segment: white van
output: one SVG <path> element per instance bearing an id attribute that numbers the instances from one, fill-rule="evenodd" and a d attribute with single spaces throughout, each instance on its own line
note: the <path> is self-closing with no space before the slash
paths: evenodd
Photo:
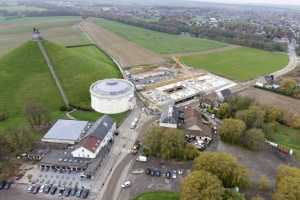
<path id="1" fill-rule="evenodd" d="M 136 161 L 143 162 L 147 162 L 148 160 L 146 156 L 143 156 L 139 155 L 136 160 Z"/>

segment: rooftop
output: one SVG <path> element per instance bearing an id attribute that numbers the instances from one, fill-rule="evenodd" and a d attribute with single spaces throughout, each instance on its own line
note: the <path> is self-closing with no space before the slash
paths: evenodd
<path id="1" fill-rule="evenodd" d="M 107 96 L 108 95 L 119 95 L 124 94 L 130 91 L 131 90 L 133 90 L 133 86 L 130 82 L 123 79 L 104 79 L 106 80 L 101 80 L 96 82 L 92 84 L 90 90 L 95 93 L 99 95 Z"/>
<path id="2" fill-rule="evenodd" d="M 68 120 L 60 119 L 56 121 L 56 122 L 50 129 L 43 138 L 42 140 L 50 140 L 48 139 L 60 140 L 79 141 L 80 139 L 87 131 L 88 126 L 89 122 L 88 121 Z"/>

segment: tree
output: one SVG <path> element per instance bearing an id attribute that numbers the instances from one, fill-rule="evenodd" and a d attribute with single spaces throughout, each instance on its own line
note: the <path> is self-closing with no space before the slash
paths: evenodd
<path id="1" fill-rule="evenodd" d="M 249 128 L 261 128 L 264 123 L 265 113 L 260 107 L 256 106 L 251 106 L 250 108 L 246 110 L 238 111 L 236 114 L 236 118 L 241 120 L 244 121 L 248 129 Z"/>
<path id="2" fill-rule="evenodd" d="M 203 153 L 202 153 L 194 160 L 193 165 L 193 171 L 202 170 L 208 171 L 212 174 L 216 175 L 223 183 L 224 187 L 236 187 L 234 186 L 243 187 L 247 187 L 249 183 L 249 180 L 248 171 L 244 166 L 240 165 L 234 157 L 228 154 L 220 152 L 205 152 Z"/>
<path id="3" fill-rule="evenodd" d="M 293 128 L 300 128 L 300 116 L 297 114 L 288 114 L 290 113 L 286 114 L 285 119 L 286 124 L 289 126 Z"/>
<path id="4" fill-rule="evenodd" d="M 4 135 L 3 134 L 0 138 L 0 147 L 1 145 L 0 152 L 0 160 L 4 160 L 11 152 L 11 147 L 8 141 L 6 136 Z"/>
<path id="5" fill-rule="evenodd" d="M 232 190 L 233 189 L 225 189 L 224 195 L 223 196 L 223 200 L 245 200 L 245 199 L 244 195 L 241 194 Z"/>
<path id="6" fill-rule="evenodd" d="M 268 178 L 269 177 L 267 177 L 263 175 L 263 176 L 260 177 L 258 185 L 259 190 L 263 191 L 268 190 L 270 186 L 270 182 Z"/>
<path id="7" fill-rule="evenodd" d="M 265 136 L 264 132 L 260 129 L 253 128 L 246 131 L 243 137 L 243 143 L 246 148 L 253 150 L 260 150 L 263 146 L 265 140 Z"/>
<path id="8" fill-rule="evenodd" d="M 244 110 L 249 108 L 249 107 L 253 102 L 253 100 L 251 98 L 239 96 L 237 95 L 233 95 L 235 96 L 231 96 L 226 99 L 226 103 L 228 103 L 230 108 L 231 113 L 233 114 L 238 111 L 240 110 Z"/>
<path id="9" fill-rule="evenodd" d="M 33 136 L 30 130 L 24 127 L 19 128 L 15 127 L 10 127 L 4 131 L 7 136 L 7 142 L 8 142 L 12 152 L 17 153 L 17 154 L 22 153 L 31 149 L 33 140 Z"/>
<path id="10" fill-rule="evenodd" d="M 299 200 L 300 198 L 300 169 L 298 168 L 291 167 L 287 166 L 280 166 L 277 172 L 275 187 L 275 191 L 273 194 L 273 200 Z"/>
<path id="11" fill-rule="evenodd" d="M 283 79 L 280 83 L 280 90 L 287 95 L 292 96 L 294 92 L 294 91 L 297 87 L 297 82 L 295 80 L 291 79 Z"/>
<path id="12" fill-rule="evenodd" d="M 229 104 L 225 102 L 226 103 L 222 103 L 219 108 L 217 114 L 218 118 L 222 119 L 230 117 L 231 113 Z"/>
<path id="13" fill-rule="evenodd" d="M 202 170 L 198 170 L 200 171 L 195 171 L 185 178 L 182 184 L 181 189 L 181 200 L 222 200 L 222 196 L 224 192 L 224 189 L 220 180 L 214 175 Z"/>
<path id="14" fill-rule="evenodd" d="M 222 124 L 219 130 L 220 136 L 223 141 L 233 144 L 239 144 L 240 142 L 241 137 L 246 128 L 246 127 L 245 123 L 241 120 L 237 119 L 225 119 Z"/>
<path id="15" fill-rule="evenodd" d="M 256 197 L 252 197 L 251 200 L 265 200 L 263 198 L 259 196 L 254 196 Z"/>
<path id="16" fill-rule="evenodd" d="M 152 129 L 147 132 L 144 140 L 144 144 L 146 148 L 146 151 L 149 155 L 167 160 L 172 159 L 179 159 L 177 160 L 186 159 L 192 159 L 199 155 L 197 150 L 192 146 L 186 144 L 184 134 L 182 130 L 178 129 L 163 128 L 157 127 L 153 127 Z"/>
<path id="17" fill-rule="evenodd" d="M 277 121 L 278 122 L 282 122 L 283 118 L 283 112 L 279 109 L 277 107 L 271 106 L 273 107 L 265 107 L 264 109 L 266 114 L 265 115 L 265 121 L 268 122 L 273 122 Z"/>
<path id="18" fill-rule="evenodd" d="M 31 128 L 41 128 L 41 126 L 47 125 L 49 122 L 49 114 L 47 110 L 40 104 L 36 102 L 32 101 L 29 101 L 25 104 L 24 111 L 28 121 L 31 126 Z"/>

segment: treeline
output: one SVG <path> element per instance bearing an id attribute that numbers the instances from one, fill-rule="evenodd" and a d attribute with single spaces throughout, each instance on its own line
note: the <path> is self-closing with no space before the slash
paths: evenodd
<path id="1" fill-rule="evenodd" d="M 156 31 L 174 34 L 188 33 L 194 37 L 198 37 L 210 39 L 233 44 L 251 47 L 271 51 L 287 51 L 287 44 L 278 43 L 273 41 L 274 37 L 289 34 L 284 32 L 286 31 L 280 30 L 272 30 L 274 29 L 266 30 L 266 35 L 255 35 L 250 25 L 248 26 L 242 23 L 228 24 L 224 24 L 219 26 L 213 27 L 209 25 L 188 24 L 174 18 L 169 19 L 162 17 L 157 21 L 146 21 L 140 20 L 130 16 L 122 16 L 104 13 L 99 14 L 95 14 L 99 17 L 123 23 Z"/>

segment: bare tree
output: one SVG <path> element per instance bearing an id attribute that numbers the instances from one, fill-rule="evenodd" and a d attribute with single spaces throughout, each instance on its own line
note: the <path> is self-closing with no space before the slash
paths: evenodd
<path id="1" fill-rule="evenodd" d="M 39 103 L 38 103 L 34 101 L 28 101 L 25 106 L 24 112 L 31 127 L 32 128 L 36 130 L 48 125 L 50 120 L 49 119 L 49 114 L 46 108 Z"/>

